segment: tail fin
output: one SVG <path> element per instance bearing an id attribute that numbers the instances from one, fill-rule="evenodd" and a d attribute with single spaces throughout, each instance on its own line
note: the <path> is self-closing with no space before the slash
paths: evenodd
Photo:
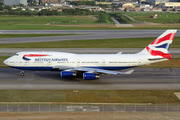
<path id="1" fill-rule="evenodd" d="M 177 31 L 178 30 L 167 30 L 162 34 L 150 44 L 140 52 L 137 54 L 148 54 L 152 56 L 161 56 L 163 58 L 170 58 L 172 57 L 170 53 L 169 55 L 169 49 L 172 42 Z"/>

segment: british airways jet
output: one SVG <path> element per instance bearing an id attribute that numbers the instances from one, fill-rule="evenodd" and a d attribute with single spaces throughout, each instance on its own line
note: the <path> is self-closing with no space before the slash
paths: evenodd
<path id="1" fill-rule="evenodd" d="M 119 70 L 131 68 L 148 64 L 164 61 L 171 59 L 172 56 L 169 52 L 169 48 L 177 31 L 178 30 L 166 30 L 166 31 L 146 47 L 140 52 L 135 54 L 121 54 L 121 52 L 120 52 L 116 54 L 77 54 L 61 52 L 43 52 L 45 51 L 39 52 L 19 52 L 4 61 L 4 64 L 8 66 L 14 68 L 19 69 L 21 70 L 20 75 L 24 77 L 24 70 L 34 70 L 38 71 L 42 70 L 51 71 L 59 71 L 62 78 L 78 77 L 82 77 L 85 80 L 91 80 L 98 79 L 100 74 L 106 74 L 110 75 L 112 74 L 116 75 L 121 74 L 130 74 L 135 70 L 130 70 L 126 72 L 112 71 L 115 70 Z"/>

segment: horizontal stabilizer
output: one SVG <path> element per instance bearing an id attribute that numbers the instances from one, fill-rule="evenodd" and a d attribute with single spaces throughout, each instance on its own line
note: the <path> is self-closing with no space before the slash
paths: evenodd
<path id="1" fill-rule="evenodd" d="M 156 60 L 167 59 L 171 59 L 171 57 L 167 58 L 150 58 L 147 60 L 151 61 Z"/>
<path id="2" fill-rule="evenodd" d="M 125 74 L 132 74 L 133 71 L 134 73 L 134 70 L 129 70 L 129 71 L 122 73 Z"/>
<path id="3" fill-rule="evenodd" d="M 122 52 L 117 52 L 119 53 L 115 53 L 118 54 L 122 54 Z"/>

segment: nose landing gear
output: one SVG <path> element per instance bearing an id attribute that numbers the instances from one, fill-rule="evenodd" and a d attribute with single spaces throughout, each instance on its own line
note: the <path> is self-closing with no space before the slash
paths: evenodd
<path id="1" fill-rule="evenodd" d="M 21 71 L 20 74 L 20 76 L 24 76 L 24 71 Z"/>

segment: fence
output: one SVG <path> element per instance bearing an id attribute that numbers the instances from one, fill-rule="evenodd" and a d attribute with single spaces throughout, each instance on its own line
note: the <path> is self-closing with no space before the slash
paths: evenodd
<path id="1" fill-rule="evenodd" d="M 155 104 L 146 103 L 142 104 L 136 103 L 131 104 L 125 103 L 71 103 L 67 104 L 63 103 L 0 103 L 0 112 L 41 112 L 180 112 L 180 110 L 179 103 L 175 104 L 168 104 L 170 103 L 162 104 L 157 103 Z"/>

